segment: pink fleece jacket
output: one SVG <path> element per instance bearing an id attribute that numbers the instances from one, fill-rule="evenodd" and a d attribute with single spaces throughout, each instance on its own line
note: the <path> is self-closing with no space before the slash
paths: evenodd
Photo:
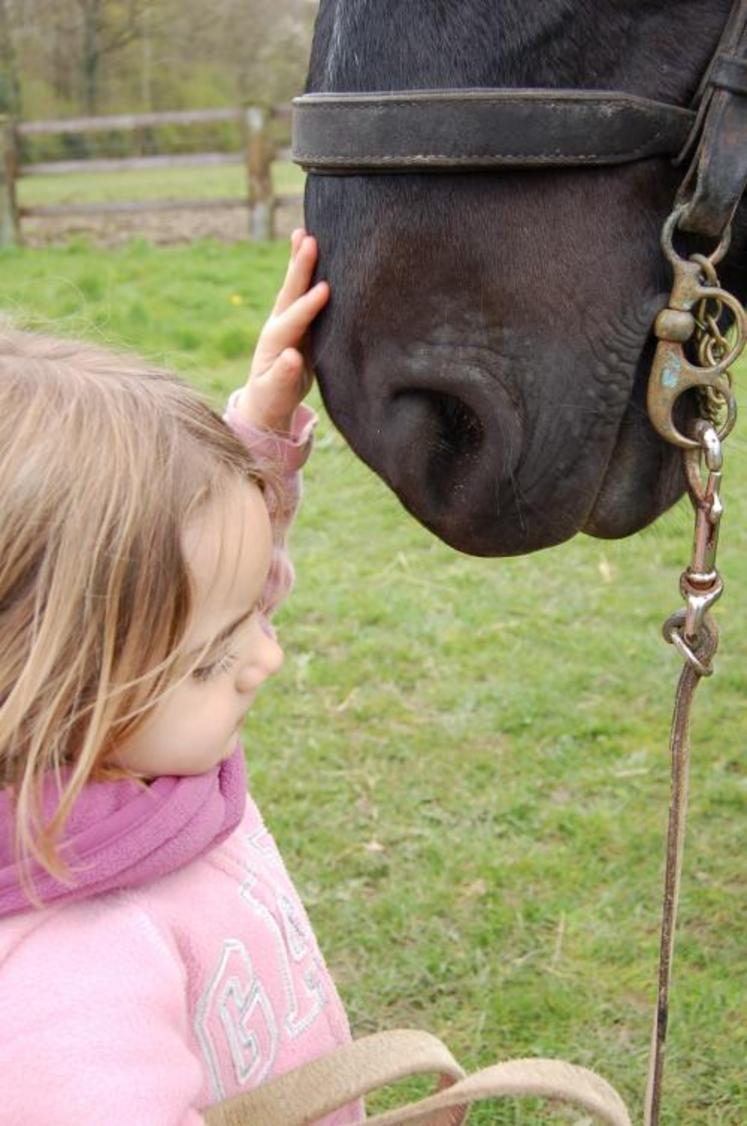
<path id="1" fill-rule="evenodd" d="M 202 776 L 157 779 L 145 790 L 126 781 L 86 786 L 65 833 L 66 854 L 76 874 L 71 888 L 36 870 L 35 885 L 44 905 L 30 907 L 12 860 L 12 804 L 0 793 L 0 1125 L 5 1126 L 195 1126 L 203 1121 L 201 1110 L 349 1041 L 346 1017 L 303 908 L 274 843 L 246 789 L 242 749 L 239 745 L 229 760 Z M 290 588 L 292 574 L 284 542 L 299 497 L 299 473 L 310 447 L 314 415 L 302 407 L 292 436 L 282 442 L 245 425 L 230 404 L 226 420 L 258 457 L 285 480 L 272 508 L 275 548 L 266 592 L 272 609 Z M 360 1122 L 361 1107 L 353 1105 L 324 1120 L 329 1126 Z M 54 786 L 46 794 L 47 808 L 54 805 Z"/>

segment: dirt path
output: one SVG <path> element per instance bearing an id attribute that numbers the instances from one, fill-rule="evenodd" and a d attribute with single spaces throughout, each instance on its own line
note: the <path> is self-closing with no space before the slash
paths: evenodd
<path id="1" fill-rule="evenodd" d="M 74 237 L 84 237 L 94 245 L 102 247 L 116 247 L 138 236 L 158 245 L 181 245 L 203 238 L 212 238 L 228 242 L 244 241 L 247 237 L 248 219 L 247 212 L 241 208 L 225 208 L 212 211 L 189 211 L 177 210 L 131 214 L 27 218 L 23 223 L 22 230 L 25 246 L 40 247 L 63 243 Z M 286 238 L 293 228 L 302 222 L 302 211 L 300 206 L 279 208 L 276 215 L 276 237 Z"/>

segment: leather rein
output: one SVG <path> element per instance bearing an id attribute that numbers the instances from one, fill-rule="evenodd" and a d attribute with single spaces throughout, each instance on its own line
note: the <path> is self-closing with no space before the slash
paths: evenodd
<path id="1" fill-rule="evenodd" d="M 327 175 L 462 172 L 615 165 L 663 155 L 688 166 L 662 233 L 662 249 L 673 270 L 673 293 L 654 323 L 657 346 L 648 385 L 648 412 L 660 436 L 681 448 L 688 492 L 696 515 L 692 559 L 679 581 L 686 608 L 671 615 L 663 625 L 664 638 L 677 649 L 685 662 L 677 686 L 670 738 L 671 782 L 657 994 L 644 1111 L 644 1126 L 658 1126 L 688 790 L 690 711 L 698 681 L 712 674 L 719 633 L 709 611 L 724 589 L 715 561 L 721 517 L 722 444 L 734 425 L 737 413 L 730 369 L 747 341 L 747 316 L 738 299 L 720 287 L 715 268 L 728 250 L 731 221 L 747 187 L 747 0 L 736 0 L 689 109 L 616 91 L 548 89 L 460 89 L 357 93 L 310 93 L 293 100 L 293 160 L 310 173 Z M 717 241 L 713 252 L 681 258 L 674 244 L 679 230 Z M 695 391 L 698 416 L 685 434 L 674 420 L 674 404 L 685 391 Z"/>

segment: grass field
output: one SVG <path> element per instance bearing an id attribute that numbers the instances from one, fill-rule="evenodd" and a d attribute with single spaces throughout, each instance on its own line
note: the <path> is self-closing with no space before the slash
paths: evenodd
<path id="1" fill-rule="evenodd" d="M 521 560 L 476 560 L 455 554 L 428 536 L 355 458 L 323 417 L 294 541 L 298 588 L 279 619 L 288 657 L 282 677 L 267 687 L 247 722 L 246 743 L 253 788 L 302 891 L 358 1033 L 389 1026 L 423 1026 L 443 1037 L 469 1069 L 509 1055 L 552 1054 L 595 1067 L 620 1088 L 639 1121 L 651 1019 L 668 789 L 667 734 L 678 661 L 660 637 L 660 622 L 681 603 L 676 584 L 690 553 L 691 515 L 684 503 L 650 530 L 619 544 L 583 539 Z M 728 442 L 720 565 L 728 585 L 716 615 L 723 631 L 716 676 L 698 690 L 690 810 L 662 1126 L 739 1126 L 747 1120 L 745 985 L 747 933 L 745 720 L 747 572 L 747 457 L 739 432 Z M 0 307 L 23 323 L 130 346 L 174 366 L 220 401 L 243 377 L 251 347 L 285 263 L 283 245 L 196 245 L 159 250 L 139 242 L 102 255 L 84 245 L 0 254 Z M 476 1111 L 473 1122 L 519 1126 L 590 1122 L 552 1108 L 518 1104 Z"/>

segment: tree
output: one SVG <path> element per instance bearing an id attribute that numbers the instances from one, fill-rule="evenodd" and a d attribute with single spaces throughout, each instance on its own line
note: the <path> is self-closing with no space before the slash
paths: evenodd
<path id="1" fill-rule="evenodd" d="M 12 33 L 11 12 L 10 8 L 11 0 L 0 0 L 0 114 L 8 114 L 16 118 L 20 116 L 21 110 L 21 90 L 16 51 Z"/>
<path id="2" fill-rule="evenodd" d="M 28 115 L 38 117 L 238 104 L 240 100 L 285 101 L 303 85 L 316 0 L 163 0 L 0 0 L 0 62 L 5 91 L 14 73 Z"/>
<path id="3" fill-rule="evenodd" d="M 99 77 L 102 63 L 105 58 L 125 48 L 142 36 L 145 19 L 152 5 L 151 0 L 74 0 L 81 22 L 81 68 L 83 83 L 84 104 L 87 112 L 92 115 L 97 111 L 99 99 Z"/>
<path id="4" fill-rule="evenodd" d="M 309 0 L 215 0 L 209 5 L 188 0 L 159 0 L 159 7 L 171 4 L 169 69 L 174 73 L 184 67 L 183 60 L 199 59 L 202 68 L 212 68 L 222 76 L 227 98 L 232 100 L 285 101 L 300 90 L 304 80 L 315 7 Z M 188 72 L 182 69 L 184 88 L 189 86 Z"/>

